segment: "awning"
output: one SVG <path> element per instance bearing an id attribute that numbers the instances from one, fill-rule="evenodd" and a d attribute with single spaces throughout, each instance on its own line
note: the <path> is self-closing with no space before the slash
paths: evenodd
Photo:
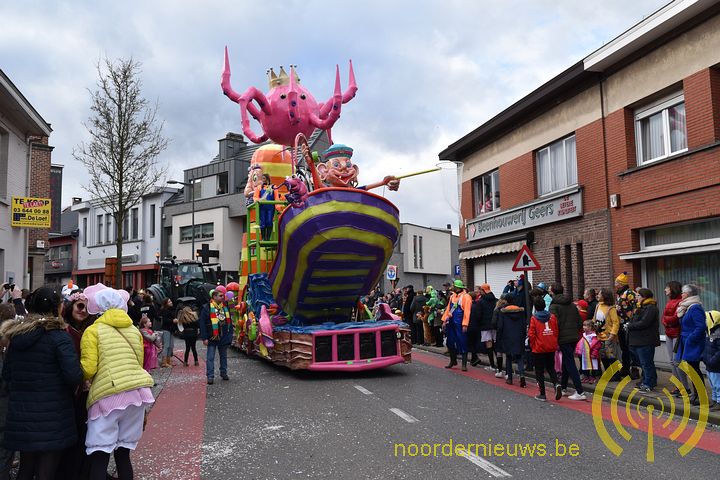
<path id="1" fill-rule="evenodd" d="M 671 248 L 645 250 L 620 254 L 619 258 L 623 260 L 632 260 L 670 256 L 692 254 L 716 251 L 720 250 L 720 243 L 709 244 L 694 246 L 687 246 Z"/>
<path id="2" fill-rule="evenodd" d="M 524 241 L 515 241 L 515 242 L 499 244 L 475 249 L 462 252 L 458 255 L 460 260 L 464 260 L 485 257 L 490 255 L 515 252 L 520 250 L 526 242 Z"/>

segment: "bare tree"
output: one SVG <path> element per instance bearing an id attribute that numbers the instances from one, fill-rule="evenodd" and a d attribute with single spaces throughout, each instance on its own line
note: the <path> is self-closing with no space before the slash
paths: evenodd
<path id="1" fill-rule="evenodd" d="M 89 173 L 90 183 L 84 186 L 95 202 L 113 216 L 116 228 L 117 266 L 115 277 L 115 286 L 121 289 L 124 223 L 130 209 L 139 204 L 142 196 L 152 192 L 159 183 L 163 183 L 167 167 L 159 164 L 157 157 L 169 144 L 162 134 L 163 122 L 157 120 L 157 103 L 152 107 L 141 94 L 140 63 L 133 60 L 118 59 L 114 62 L 106 58 L 97 62 L 98 82 L 96 91 L 90 91 L 92 103 L 90 116 L 84 125 L 90 134 L 90 141 L 82 143 L 73 150 L 73 157 L 84 164 Z"/>

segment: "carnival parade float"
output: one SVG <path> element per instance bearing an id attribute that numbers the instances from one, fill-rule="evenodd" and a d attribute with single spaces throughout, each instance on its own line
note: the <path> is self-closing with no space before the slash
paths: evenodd
<path id="1" fill-rule="evenodd" d="M 354 98 L 357 88 L 351 62 L 348 89 L 341 91 L 339 71 L 337 67 L 334 93 L 327 102 L 319 103 L 300 82 L 295 67 L 268 72 L 269 90 L 266 95 L 253 86 L 241 94 L 234 91 L 230 83 L 230 64 L 227 49 L 221 84 L 224 95 L 240 105 L 243 132 L 252 142 L 265 144 L 256 150 L 250 165 L 245 193 L 248 211 L 246 228 L 243 236 L 239 282 L 226 285 L 235 329 L 234 345 L 250 355 L 257 355 L 292 369 L 325 370 L 369 370 L 411 361 L 410 328 L 397 317 L 383 309 L 372 319 L 358 306 L 360 296 L 366 294 L 381 279 L 400 233 L 399 210 L 391 202 L 368 190 L 381 186 L 397 191 L 400 177 L 389 176 L 374 184 L 357 186 L 359 167 L 352 162 L 352 149 L 342 144 L 332 144 L 330 130 L 338 119 L 343 105 Z M 316 129 L 326 131 L 332 145 L 324 153 L 311 152 L 307 140 Z M 262 132 L 256 135 L 250 124 L 250 115 L 260 124 Z"/>

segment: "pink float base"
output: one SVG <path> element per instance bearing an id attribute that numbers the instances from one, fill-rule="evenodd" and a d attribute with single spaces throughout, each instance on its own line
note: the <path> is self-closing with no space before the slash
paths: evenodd
<path id="1" fill-rule="evenodd" d="M 400 329 L 395 325 L 386 325 L 388 326 L 362 328 L 347 330 L 330 330 L 313 332 L 313 358 L 307 369 L 315 371 L 360 371 L 384 368 L 399 363 L 409 363 L 410 359 L 409 352 L 404 358 L 402 345 L 406 333 L 404 329 Z M 332 336 L 332 347 L 331 362 L 316 362 L 314 353 L 315 349 L 315 339 L 320 336 Z M 338 360 L 338 344 L 337 339 L 338 335 L 350 335 L 354 336 L 354 346 L 355 358 L 351 360 Z M 396 342 L 396 355 L 388 356 L 382 356 L 380 333 L 384 331 L 392 331 L 400 334 Z M 375 357 L 367 359 L 360 358 L 360 334 L 371 333 L 375 334 Z"/>
<path id="2" fill-rule="evenodd" d="M 404 363 L 405 361 L 403 357 L 399 355 L 391 357 L 383 357 L 379 359 L 370 359 L 371 361 L 364 360 L 354 361 L 349 365 L 347 361 L 337 362 L 331 362 L 313 363 L 308 366 L 308 370 L 317 371 L 363 371 L 384 368 L 395 364 Z"/>

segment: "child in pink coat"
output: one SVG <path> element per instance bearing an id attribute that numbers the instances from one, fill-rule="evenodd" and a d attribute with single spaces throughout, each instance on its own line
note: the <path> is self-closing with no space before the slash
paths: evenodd
<path id="1" fill-rule="evenodd" d="M 143 317 L 140 325 L 140 329 L 143 339 L 144 351 L 143 368 L 149 372 L 153 369 L 157 368 L 157 353 L 162 347 L 161 338 L 159 333 L 155 333 L 151 328 L 152 323 L 151 319 L 147 317 Z"/>
<path id="2" fill-rule="evenodd" d="M 583 334 L 576 346 L 575 354 L 581 358 L 581 371 L 582 377 L 581 381 L 584 383 L 592 384 L 600 374 L 599 363 L 600 349 L 603 343 L 598 339 L 594 329 L 594 322 L 590 320 L 583 321 Z"/>

